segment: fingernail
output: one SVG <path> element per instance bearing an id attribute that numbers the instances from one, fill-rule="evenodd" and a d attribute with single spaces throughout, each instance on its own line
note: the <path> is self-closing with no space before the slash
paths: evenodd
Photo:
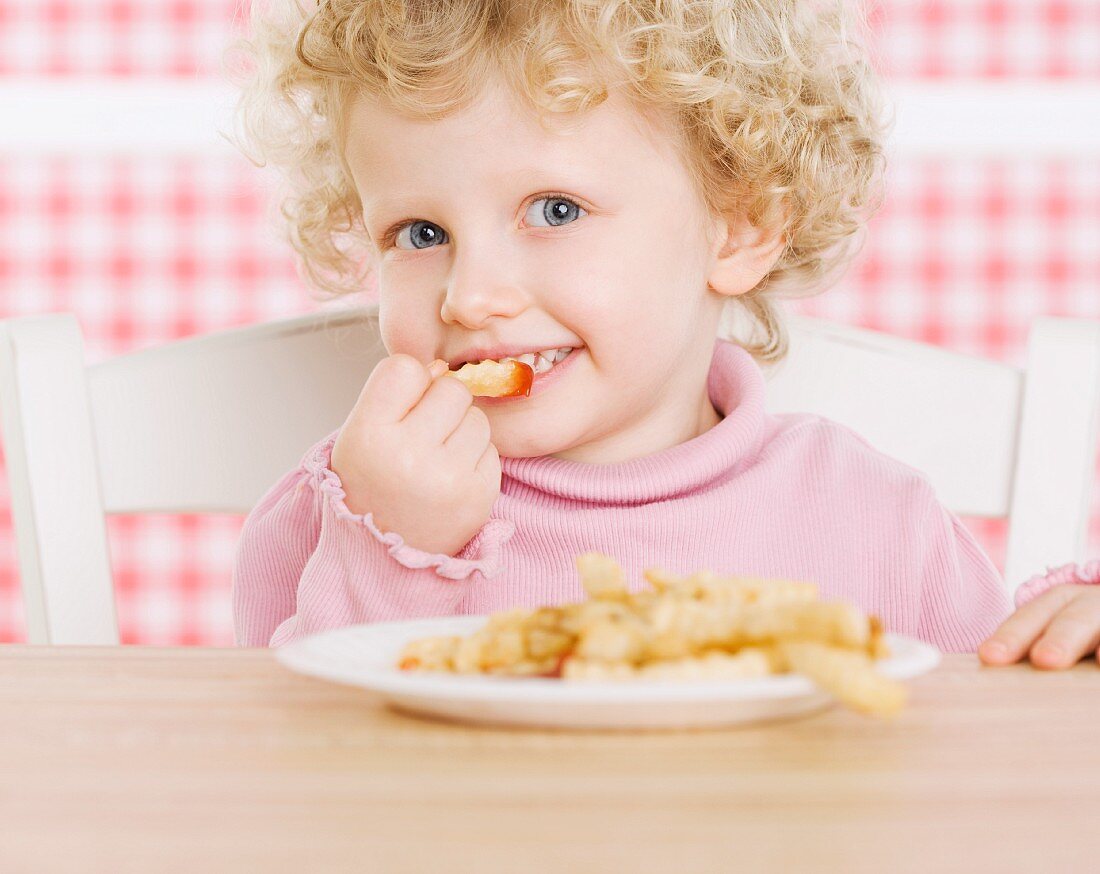
<path id="1" fill-rule="evenodd" d="M 983 644 L 982 649 L 987 655 L 998 657 L 1004 657 L 1008 651 L 1006 645 L 998 641 Z"/>
<path id="2" fill-rule="evenodd" d="M 1060 661 L 1064 655 L 1064 650 L 1056 645 L 1047 644 L 1036 648 L 1036 654 L 1046 661 Z"/>
<path id="3" fill-rule="evenodd" d="M 432 377 L 435 378 L 441 375 L 449 369 L 449 365 L 444 361 L 440 359 L 434 360 L 429 367 L 429 371 Z"/>

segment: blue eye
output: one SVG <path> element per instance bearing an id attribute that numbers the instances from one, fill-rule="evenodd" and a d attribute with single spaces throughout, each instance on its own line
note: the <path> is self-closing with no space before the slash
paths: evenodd
<path id="1" fill-rule="evenodd" d="M 447 238 L 445 231 L 433 223 L 425 221 L 416 221 L 403 226 L 395 236 L 394 243 L 400 249 L 426 249 L 445 242 Z"/>
<path id="2" fill-rule="evenodd" d="M 561 196 L 547 196 L 533 201 L 526 211 L 525 221 L 528 225 L 538 227 L 555 227 L 569 224 L 588 213 L 573 201 Z M 428 221 L 418 220 L 406 224 L 400 228 L 394 236 L 394 244 L 397 248 L 407 250 L 419 250 L 441 245 L 449 241 L 447 234 L 439 225 Z"/>
<path id="3" fill-rule="evenodd" d="M 525 215 L 525 221 L 532 226 L 541 227 L 555 227 L 570 223 L 587 214 L 581 207 L 572 201 L 562 197 L 553 196 L 541 198 L 531 203 Z"/>

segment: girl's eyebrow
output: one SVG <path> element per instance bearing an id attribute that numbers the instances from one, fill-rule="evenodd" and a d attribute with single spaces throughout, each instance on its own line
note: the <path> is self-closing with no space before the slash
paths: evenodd
<path id="1" fill-rule="evenodd" d="M 382 198 L 367 201 L 362 204 L 362 213 L 366 226 L 387 224 L 399 217 L 416 213 L 430 211 L 431 207 L 426 204 L 407 197 L 399 197 L 391 200 Z"/>
<path id="2" fill-rule="evenodd" d="M 526 167 L 508 173 L 506 178 L 509 184 L 514 187 L 518 197 L 528 197 L 539 192 L 570 193 L 579 198 L 585 199 L 586 193 L 595 193 L 600 187 L 574 173 L 548 170 L 544 168 Z M 431 197 L 418 197 L 398 192 L 391 196 L 381 195 L 361 200 L 364 222 L 368 225 L 390 225 L 393 221 L 424 217 L 438 208 L 438 204 L 434 204 Z"/>

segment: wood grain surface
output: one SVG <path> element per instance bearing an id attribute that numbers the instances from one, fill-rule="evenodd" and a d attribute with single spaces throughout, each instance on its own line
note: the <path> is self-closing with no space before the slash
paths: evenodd
<path id="1" fill-rule="evenodd" d="M 719 730 L 630 732 L 537 731 L 468 726 L 417 718 L 389 710 L 364 691 L 293 674 L 263 649 L 0 646 L 0 872 L 431 871 L 463 872 L 910 871 L 1100 871 L 1100 667 L 1089 661 L 1067 672 L 1041 672 L 1026 666 L 982 668 L 973 656 L 947 656 L 938 670 L 911 682 L 910 706 L 893 722 L 876 721 L 839 708 L 794 721 Z"/>

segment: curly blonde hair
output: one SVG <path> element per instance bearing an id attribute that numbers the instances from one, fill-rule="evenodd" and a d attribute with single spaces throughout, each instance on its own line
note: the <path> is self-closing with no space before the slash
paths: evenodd
<path id="1" fill-rule="evenodd" d="M 398 111 L 435 119 L 471 104 L 488 75 L 499 74 L 544 113 L 577 113 L 601 104 L 612 87 L 624 87 L 640 104 L 672 109 L 680 121 L 685 161 L 708 208 L 715 214 L 743 214 L 753 225 L 781 231 L 786 247 L 773 268 L 752 291 L 739 297 L 756 329 L 744 345 L 761 362 L 783 357 L 788 341 L 774 299 L 819 293 L 834 282 L 862 245 L 866 221 L 882 205 L 886 108 L 855 6 L 840 0 L 320 0 L 252 0 L 251 32 L 228 49 L 244 56 L 234 143 L 256 166 L 276 165 L 284 179 L 278 205 L 288 240 L 300 256 L 299 273 L 312 289 L 335 296 L 364 289 L 373 266 L 359 198 L 343 154 L 348 102 L 360 93 L 382 98 Z"/>

